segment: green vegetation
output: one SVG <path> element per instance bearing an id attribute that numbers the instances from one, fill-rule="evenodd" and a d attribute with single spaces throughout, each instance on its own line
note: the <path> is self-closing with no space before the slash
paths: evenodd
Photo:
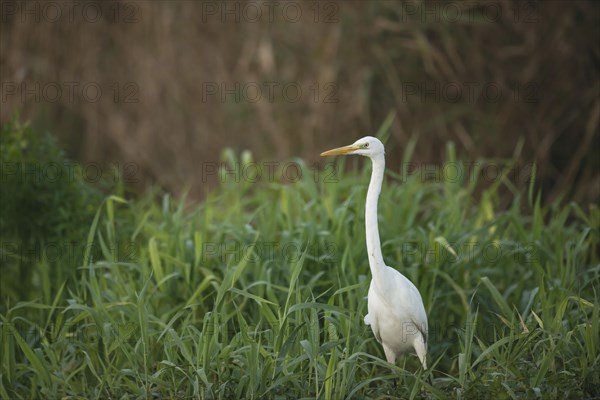
<path id="1" fill-rule="evenodd" d="M 389 365 L 363 318 L 370 275 L 364 242 L 364 200 L 370 167 L 362 160 L 353 160 L 355 168 L 329 168 L 319 173 L 295 159 L 303 178 L 285 183 L 265 178 L 256 183 L 222 174 L 222 185 L 200 204 L 191 208 L 165 194 L 158 202 L 156 193 L 128 202 L 117 196 L 107 196 L 90 223 L 73 220 L 74 228 L 88 231 L 77 240 L 83 254 L 70 265 L 64 262 L 35 264 L 40 282 L 50 282 L 62 270 L 78 268 L 78 280 L 42 291 L 33 301 L 17 301 L 2 288 L 0 398 L 169 398 L 173 399 L 288 398 L 587 398 L 600 396 L 599 315 L 598 208 L 584 210 L 576 204 L 541 206 L 532 186 L 528 194 L 513 193 L 510 207 L 499 209 L 499 187 L 512 188 L 508 179 L 498 180 L 476 198 L 477 183 L 470 178 L 423 183 L 419 176 L 401 177 L 390 172 L 380 198 L 381 235 L 385 259 L 412 280 L 421 291 L 430 321 L 429 350 L 430 370 L 422 371 L 415 356 L 402 357 L 396 366 Z M 231 169 L 253 162 L 247 153 L 239 161 L 232 152 L 224 152 L 224 161 Z M 18 277 L 2 276 L 7 285 L 19 286 Z M 457 163 L 451 145 L 446 163 Z M 403 157 L 407 162 L 416 143 L 411 143 Z"/>
<path id="2" fill-rule="evenodd" d="M 38 289 L 43 289 L 47 301 L 50 296 L 51 286 L 59 286 L 64 280 L 75 277 L 74 259 L 81 259 L 83 252 L 68 244 L 79 242 L 87 233 L 93 217 L 103 198 L 102 193 L 84 181 L 81 167 L 74 162 L 67 159 L 51 134 L 35 132 L 28 123 L 21 123 L 16 114 L 11 121 L 3 125 L 0 132 L 0 177 L 2 196 L 0 203 L 0 240 L 2 244 L 0 270 L 3 278 L 0 282 L 1 297 L 19 298 L 30 297 L 36 289 L 30 282 L 39 281 Z M 67 248 L 71 249 L 69 265 L 52 265 L 52 273 L 48 270 L 53 261 L 65 255 Z"/>

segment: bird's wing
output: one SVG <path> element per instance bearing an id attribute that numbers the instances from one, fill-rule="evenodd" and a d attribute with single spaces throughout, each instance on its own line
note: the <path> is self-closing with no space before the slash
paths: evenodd
<path id="1" fill-rule="evenodd" d="M 427 316 L 423 304 L 421 296 L 417 288 L 409 279 L 393 268 L 387 267 L 394 272 L 392 272 L 393 278 L 396 282 L 395 286 L 399 289 L 393 295 L 394 303 L 407 305 L 404 309 L 412 322 L 423 335 L 426 340 L 427 336 L 428 327 Z"/>

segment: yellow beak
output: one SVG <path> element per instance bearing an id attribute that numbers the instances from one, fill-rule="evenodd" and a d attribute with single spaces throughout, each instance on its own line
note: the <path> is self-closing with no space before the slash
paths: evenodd
<path id="1" fill-rule="evenodd" d="M 341 155 L 348 154 L 356 150 L 356 146 L 352 145 L 347 145 L 349 146 L 345 146 L 329 150 L 321 153 L 320 156 Z"/>

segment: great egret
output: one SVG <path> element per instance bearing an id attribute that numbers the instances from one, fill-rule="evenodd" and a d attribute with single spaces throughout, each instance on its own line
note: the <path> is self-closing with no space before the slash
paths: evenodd
<path id="1" fill-rule="evenodd" d="M 394 364 L 397 356 L 414 349 L 424 369 L 427 368 L 426 359 L 427 345 L 426 340 L 428 328 L 427 318 L 421 296 L 418 290 L 411 281 L 395 269 L 385 265 L 382 254 L 379 235 L 377 206 L 385 169 L 384 146 L 377 138 L 368 136 L 358 140 L 353 144 L 323 152 L 320 156 L 357 154 L 368 157 L 372 160 L 372 171 L 366 199 L 365 213 L 366 241 L 369 262 L 372 278 L 368 293 L 368 313 L 364 318 L 365 324 L 370 325 L 377 340 L 383 347 L 388 362 Z"/>

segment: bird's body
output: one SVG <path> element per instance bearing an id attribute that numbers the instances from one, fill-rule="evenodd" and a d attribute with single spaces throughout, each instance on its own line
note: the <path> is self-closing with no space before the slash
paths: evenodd
<path id="1" fill-rule="evenodd" d="M 340 154 L 357 154 L 369 157 L 372 162 L 372 173 L 366 200 L 365 213 L 366 241 L 369 264 L 372 275 L 372 279 L 368 294 L 368 312 L 363 321 L 371 327 L 376 339 L 382 344 L 387 361 L 394 364 L 397 356 L 413 349 L 426 369 L 427 333 L 428 329 L 427 318 L 422 300 L 419 292 L 412 282 L 395 269 L 385 265 L 382 255 L 378 228 L 377 205 L 385 168 L 384 149 L 383 145 L 378 139 L 367 136 L 350 145 L 325 152 L 321 156 Z"/>
<path id="2" fill-rule="evenodd" d="M 409 280 L 396 270 L 387 266 L 386 274 L 396 287 L 404 289 L 386 293 L 379 290 L 372 279 L 368 294 L 368 312 L 363 321 L 370 326 L 378 342 L 382 344 L 387 360 L 391 363 L 395 363 L 396 357 L 414 349 L 426 369 L 426 345 L 427 319 L 421 297 L 416 287 Z"/>

